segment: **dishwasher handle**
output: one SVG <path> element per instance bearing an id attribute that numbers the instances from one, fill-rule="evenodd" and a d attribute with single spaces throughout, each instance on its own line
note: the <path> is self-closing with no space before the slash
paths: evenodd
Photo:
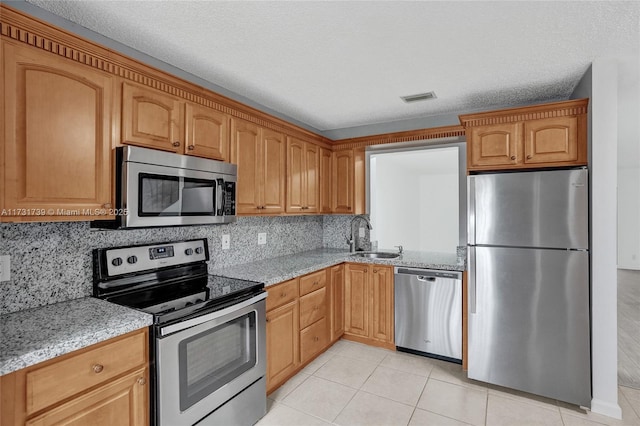
<path id="1" fill-rule="evenodd" d="M 424 276 L 420 275 L 416 277 L 418 281 L 427 282 L 434 282 L 436 281 L 436 277 L 432 276 Z"/>

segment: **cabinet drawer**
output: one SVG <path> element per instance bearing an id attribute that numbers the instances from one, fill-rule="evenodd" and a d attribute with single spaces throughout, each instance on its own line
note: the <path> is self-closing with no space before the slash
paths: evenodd
<path id="1" fill-rule="evenodd" d="M 283 282 L 274 286 L 266 288 L 267 293 L 266 306 L 266 310 L 270 312 L 270 310 L 288 303 L 294 300 L 298 297 L 298 279 L 294 279 L 292 280 Z"/>
<path id="2" fill-rule="evenodd" d="M 326 288 L 322 288 L 318 290 L 303 296 L 300 299 L 300 327 L 304 328 L 315 322 L 321 318 L 325 317 L 327 313 L 326 292 Z"/>
<path id="3" fill-rule="evenodd" d="M 329 336 L 326 318 L 321 319 L 310 326 L 304 329 L 300 332 L 301 358 L 303 364 L 325 348 L 329 342 Z"/>
<path id="4" fill-rule="evenodd" d="M 306 275 L 300 278 L 300 295 L 304 295 L 321 288 L 326 286 L 326 270 L 322 270 L 320 271 Z"/>
<path id="5" fill-rule="evenodd" d="M 27 396 L 26 407 L 27 415 L 32 414 L 57 402 L 79 393 L 116 377 L 130 370 L 146 364 L 148 339 L 146 332 L 137 332 L 98 347 L 30 371 L 26 375 L 26 390 Z"/>

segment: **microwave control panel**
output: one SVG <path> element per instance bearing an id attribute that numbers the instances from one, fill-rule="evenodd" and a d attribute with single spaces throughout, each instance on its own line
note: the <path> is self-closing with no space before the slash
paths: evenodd
<path id="1" fill-rule="evenodd" d="M 224 216 L 235 216 L 236 212 L 236 182 L 224 181 L 224 198 L 225 196 L 224 205 Z"/>

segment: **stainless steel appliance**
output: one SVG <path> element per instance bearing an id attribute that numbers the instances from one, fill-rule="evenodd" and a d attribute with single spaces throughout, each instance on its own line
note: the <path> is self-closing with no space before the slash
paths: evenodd
<path id="1" fill-rule="evenodd" d="M 468 177 L 469 353 L 468 374 L 470 378 L 516 389 L 588 407 L 591 399 L 590 347 L 588 203 L 588 174 L 586 169 L 560 170 L 478 175 Z"/>
<path id="2" fill-rule="evenodd" d="M 119 215 L 116 221 L 94 221 L 91 226 L 98 228 L 129 228 L 228 223 L 236 220 L 236 188 L 237 166 L 219 161 L 130 146 L 116 148 L 116 207 L 115 212 Z"/>
<path id="3" fill-rule="evenodd" d="M 154 425 L 211 425 L 215 424 L 252 425 L 266 413 L 266 325 L 264 284 L 260 283 L 208 275 L 206 262 L 209 258 L 206 238 L 187 241 L 101 249 L 94 250 L 94 296 L 153 314 L 154 324 L 151 328 L 151 366 L 152 390 L 151 418 Z"/>
<path id="4" fill-rule="evenodd" d="M 421 354 L 436 358 L 454 362 L 461 363 L 462 353 L 462 277 L 460 272 L 396 267 L 395 272 L 394 290 L 395 294 L 395 338 L 397 350 Z"/>

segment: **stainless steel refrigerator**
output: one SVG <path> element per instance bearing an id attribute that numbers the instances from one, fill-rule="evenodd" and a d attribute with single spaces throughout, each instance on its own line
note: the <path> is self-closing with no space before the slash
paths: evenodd
<path id="1" fill-rule="evenodd" d="M 560 170 L 475 175 L 468 178 L 469 353 L 467 374 L 470 378 L 589 407 L 591 398 L 589 240 L 588 235 L 588 174 L 586 169 Z"/>

